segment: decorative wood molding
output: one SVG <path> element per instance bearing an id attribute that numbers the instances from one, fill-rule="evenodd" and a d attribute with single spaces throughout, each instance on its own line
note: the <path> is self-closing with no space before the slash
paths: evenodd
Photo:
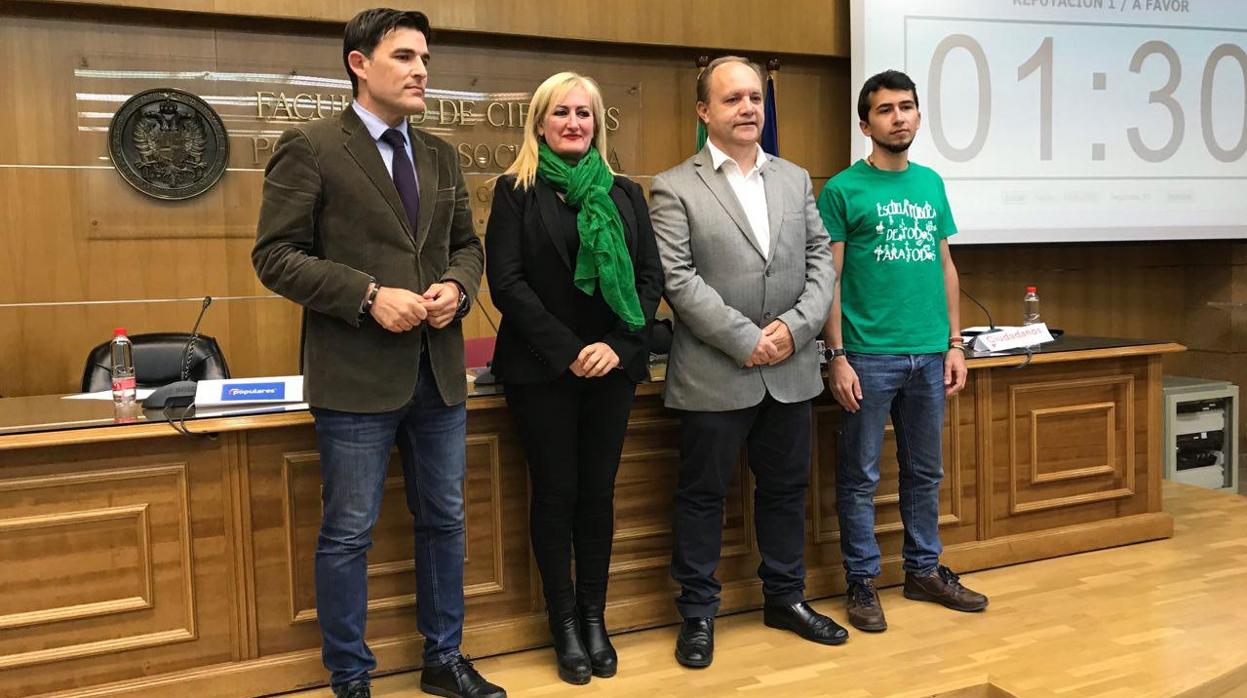
<path id="1" fill-rule="evenodd" d="M 103 655 L 114 654 L 139 649 L 157 647 L 195 640 L 197 635 L 184 627 L 170 630 L 126 637 L 85 643 L 14 654 L 0 655 L 0 670 L 5 670 L 41 664 L 79 659 Z"/>
<path id="2" fill-rule="evenodd" d="M 139 593 L 133 596 L 10 614 L 0 616 L 0 631 L 21 627 L 76 620 L 152 608 L 154 585 L 150 544 L 149 503 L 0 520 L 0 539 L 22 531 L 80 526 L 101 522 L 133 520 L 135 532 L 135 551 L 138 559 Z"/>
<path id="3" fill-rule="evenodd" d="M 485 446 L 489 451 L 490 489 L 491 527 L 493 579 L 489 581 L 465 586 L 464 592 L 465 598 L 502 593 L 506 591 L 501 483 L 502 479 L 501 468 L 500 439 L 497 433 L 468 435 L 466 447 Z M 465 566 L 468 561 L 466 526 L 465 520 Z M 467 498 L 465 490 L 465 519 L 467 515 Z M 467 480 L 465 475 L 465 489 Z"/>
<path id="4" fill-rule="evenodd" d="M 1084 504 L 1134 496 L 1134 471 L 1135 455 L 1132 443 L 1135 431 L 1134 375 L 1112 376 L 1018 384 L 1010 386 L 1007 418 L 1009 431 L 1009 514 L 1013 515 L 1076 506 Z M 1019 484 L 1023 470 L 1018 461 L 1019 452 L 1017 430 L 1019 416 L 1017 404 L 1019 396 L 1029 393 L 1062 390 L 1066 391 L 1108 386 L 1123 391 L 1121 414 L 1127 439 L 1123 461 L 1122 486 L 1108 490 L 1094 491 L 1023 502 L 1019 501 Z M 1071 470 L 1072 476 L 1051 478 L 1046 482 L 1033 482 L 1036 466 L 1031 464 L 1032 485 L 1044 486 L 1073 479 L 1079 479 L 1117 473 L 1114 466 L 1108 474 L 1097 468 L 1097 472 L 1088 474 L 1088 469 Z M 1049 414 L 1100 410 L 1104 403 L 1080 403 L 1056 408 L 1043 408 Z M 1038 453 L 1034 430 L 1036 410 L 1032 410 L 1027 416 L 1032 426 L 1030 454 Z M 1110 423 L 1107 428 L 1112 433 L 1116 428 L 1116 423 Z M 1115 448 L 1115 441 L 1109 441 Z"/>
<path id="5" fill-rule="evenodd" d="M 175 511 L 181 556 L 181 588 L 184 612 L 182 620 L 183 627 L 104 640 L 79 643 L 0 656 L 0 670 L 90 657 L 183 642 L 198 639 L 197 604 L 194 588 L 194 560 L 191 546 L 189 464 L 183 461 L 125 468 L 14 479 L 0 482 L 0 493 L 44 489 L 56 489 L 71 493 L 83 485 L 174 477 Z M 141 539 L 146 543 L 141 554 L 150 570 L 153 561 L 149 521 L 151 503 L 146 502 L 136 505 L 27 517 L 17 520 L 17 527 L 57 525 L 56 520 L 71 521 L 77 516 L 96 521 L 138 515 L 136 524 L 142 527 Z M 146 597 L 142 603 L 125 598 L 112 605 L 84 604 L 76 608 L 52 609 L 52 614 L 65 616 L 39 622 L 63 622 L 89 616 L 144 610 L 158 603 L 153 569 L 147 580 Z M 15 613 L 18 626 L 29 626 L 33 616 Z"/>
<path id="6" fill-rule="evenodd" d="M 994 479 L 993 474 L 994 462 L 992 428 L 993 423 L 992 396 L 993 371 L 984 370 L 971 373 L 974 387 L 975 413 L 975 430 L 977 451 L 976 476 L 976 498 L 978 503 L 977 540 L 986 540 L 992 537 Z"/>
<path id="7" fill-rule="evenodd" d="M 255 580 L 255 559 L 254 536 L 252 528 L 250 464 L 247 441 L 244 434 L 228 434 L 229 454 L 224 463 L 225 476 L 222 489 L 229 495 L 223 498 L 225 508 L 227 543 L 232 553 L 232 563 L 234 570 L 234 582 L 233 609 L 235 614 L 236 654 L 239 660 L 253 659 L 259 656 L 258 625 Z"/>
<path id="8" fill-rule="evenodd" d="M 1036 484 L 1065 481 L 1115 473 L 1115 450 L 1116 404 L 1112 402 L 1100 402 L 1059 407 L 1035 409 L 1030 412 L 1030 447 L 1031 483 Z M 1106 463 L 1101 465 L 1043 473 L 1038 470 L 1039 454 L 1038 429 L 1040 420 L 1047 417 L 1088 413 L 1103 412 L 1106 417 Z"/>

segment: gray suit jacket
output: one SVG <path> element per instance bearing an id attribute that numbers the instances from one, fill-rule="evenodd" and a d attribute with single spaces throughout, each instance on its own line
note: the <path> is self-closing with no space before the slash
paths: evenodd
<path id="1" fill-rule="evenodd" d="M 760 250 L 746 216 L 724 173 L 715 170 L 707 147 L 698 154 L 656 177 L 652 184 L 650 209 L 665 277 L 665 294 L 677 317 L 667 371 L 665 401 L 668 407 L 697 411 L 724 411 L 756 406 L 768 393 L 778 401 L 789 403 L 812 399 L 823 390 L 815 341 L 826 319 L 832 300 L 834 273 L 829 239 L 817 210 L 808 172 L 790 162 L 770 156 L 762 170 L 770 227 L 770 250 Z M 794 339 L 794 354 L 779 365 L 744 368 L 765 327 L 777 318 L 785 322 Z"/>

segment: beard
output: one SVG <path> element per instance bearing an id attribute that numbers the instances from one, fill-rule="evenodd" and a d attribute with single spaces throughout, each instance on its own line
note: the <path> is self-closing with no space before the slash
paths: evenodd
<path id="1" fill-rule="evenodd" d="M 874 144 L 894 154 L 898 154 L 908 150 L 912 144 L 914 138 L 894 143 L 890 143 L 883 141 L 871 135 L 871 139 Z"/>

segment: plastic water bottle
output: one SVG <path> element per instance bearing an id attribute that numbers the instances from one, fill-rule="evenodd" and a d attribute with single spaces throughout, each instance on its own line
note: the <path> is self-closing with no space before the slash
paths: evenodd
<path id="1" fill-rule="evenodd" d="M 1023 304 L 1023 325 L 1030 325 L 1040 323 L 1039 298 L 1036 291 L 1036 287 L 1029 285 L 1026 289 L 1026 293 Z"/>
<path id="2" fill-rule="evenodd" d="M 128 339 L 125 328 L 116 328 L 110 345 L 111 363 L 112 393 L 115 408 L 126 409 L 133 408 L 136 402 L 136 375 L 132 357 L 132 342 Z"/>

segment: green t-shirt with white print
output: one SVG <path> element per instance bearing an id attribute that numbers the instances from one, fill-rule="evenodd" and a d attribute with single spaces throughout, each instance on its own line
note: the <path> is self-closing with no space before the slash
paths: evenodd
<path id="1" fill-rule="evenodd" d="M 957 231 L 948 203 L 943 180 L 932 169 L 910 162 L 904 171 L 879 170 L 861 159 L 828 181 L 816 202 L 832 242 L 846 242 L 840 282 L 843 344 L 847 351 L 872 354 L 915 354 L 945 352 L 950 335 L 940 242 Z"/>

